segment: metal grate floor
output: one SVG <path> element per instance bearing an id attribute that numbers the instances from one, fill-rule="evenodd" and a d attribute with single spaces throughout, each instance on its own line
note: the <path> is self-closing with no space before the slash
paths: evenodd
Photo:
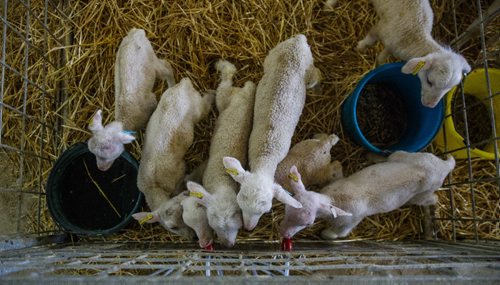
<path id="1" fill-rule="evenodd" d="M 109 243 L 64 244 L 32 247 L 23 249 L 5 251 L 0 253 L 0 283 L 16 283 L 20 281 L 25 283 L 52 284 L 59 282 L 98 283 L 155 283 L 171 281 L 191 283 L 196 280 L 205 280 L 202 282 L 225 284 L 243 280 L 247 283 L 264 282 L 268 284 L 286 282 L 297 282 L 304 283 L 334 281 L 339 284 L 358 284 L 364 282 L 384 284 L 391 282 L 418 283 L 430 281 L 436 282 L 440 281 L 454 284 L 480 281 L 484 283 L 500 284 L 500 243 L 481 244 L 430 242 L 391 242 L 358 241 L 354 242 L 301 242 L 294 244 L 294 252 L 277 252 L 278 243 L 247 243 L 230 250 L 207 252 L 192 249 L 196 246 L 188 244 L 126 243 L 115 244 Z"/>

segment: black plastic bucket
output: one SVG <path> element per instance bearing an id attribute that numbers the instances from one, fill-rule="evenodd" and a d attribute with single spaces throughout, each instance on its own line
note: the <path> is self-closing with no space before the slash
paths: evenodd
<path id="1" fill-rule="evenodd" d="M 137 177 L 138 163 L 136 159 L 125 150 L 115 161 L 110 169 L 104 172 L 97 169 L 95 156 L 89 151 L 86 143 L 78 143 L 65 150 L 55 163 L 48 178 L 46 191 L 49 211 L 57 224 L 67 232 L 82 235 L 104 235 L 113 233 L 125 227 L 131 220 L 133 215 L 141 206 L 143 199 L 143 194 L 137 189 Z"/>

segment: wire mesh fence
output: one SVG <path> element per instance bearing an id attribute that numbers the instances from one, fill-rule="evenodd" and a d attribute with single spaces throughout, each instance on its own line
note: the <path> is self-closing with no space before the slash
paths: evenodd
<path id="1" fill-rule="evenodd" d="M 88 243 L 59 246 L 37 246 L 15 251 L 7 251 L 1 254 L 1 273 L 14 281 L 30 276 L 34 281 L 38 275 L 48 279 L 61 274 L 70 280 L 73 275 L 88 275 L 97 278 L 123 276 L 148 276 L 151 282 L 159 282 L 161 276 L 295 276 L 343 276 L 346 283 L 354 282 L 353 275 L 373 280 L 378 276 L 406 276 L 406 280 L 433 280 L 438 275 L 460 283 L 474 272 L 486 281 L 498 281 L 498 245 L 480 246 L 461 243 L 461 239 L 473 239 L 477 244 L 500 237 L 500 175 L 497 126 L 500 119 L 496 113 L 499 92 L 493 89 L 495 78 L 492 71 L 500 66 L 499 27 L 500 1 L 431 1 L 438 19 L 435 25 L 435 35 L 471 60 L 474 69 L 484 68 L 485 80 L 482 84 L 488 95 L 473 102 L 466 90 L 467 79 L 458 86 L 447 117 L 461 123 L 459 132 L 463 137 L 462 146 L 450 145 L 451 136 L 443 135 L 444 149 L 440 150 L 434 146 L 426 149 L 443 155 L 463 150 L 466 155 L 439 191 L 440 203 L 434 208 L 424 208 L 420 217 L 422 224 L 412 227 L 425 232 L 427 238 L 459 242 L 455 244 L 424 242 L 399 243 L 395 242 L 364 242 L 341 245 L 337 244 L 307 243 L 292 253 L 275 253 L 266 244 L 261 251 L 256 251 L 257 244 L 243 246 L 234 250 L 211 253 L 193 250 L 194 246 L 187 244 L 184 251 L 149 246 L 144 249 L 131 249 L 129 244 Z M 81 20 L 83 10 L 98 10 L 97 3 L 89 4 L 79 1 L 31 0 L 1 0 L 0 13 L 1 26 L 0 129 L 0 199 L 3 210 L 1 233 L 43 237 L 61 232 L 48 215 L 45 198 L 45 183 L 53 162 L 68 145 L 89 134 L 73 118 L 92 100 L 91 95 L 108 89 L 106 79 L 92 78 L 88 86 L 72 87 L 71 92 L 87 94 L 74 96 L 68 91 L 69 85 L 85 78 L 76 76 L 92 68 L 92 62 L 82 65 L 85 56 L 96 55 L 89 50 L 89 40 L 75 31 L 78 26 L 92 24 Z M 488 149 L 494 159 L 485 160 L 474 157 L 474 149 Z M 115 14 L 103 12 L 95 19 L 112 19 Z M 97 52 L 98 56 L 108 57 L 114 50 Z M 315 49 L 320 50 L 327 43 L 316 44 Z M 315 9 L 322 5 L 322 1 L 316 1 Z M 133 5 L 139 5 L 143 1 L 131 1 Z M 314 17 L 326 17 L 318 11 Z M 337 83 L 325 83 L 330 89 Z M 106 97 L 102 105 L 110 105 Z M 68 73 L 74 76 L 69 83 Z M 80 4 L 82 11 L 74 10 Z M 487 134 L 478 138 L 477 133 Z M 352 82 L 344 85 L 352 88 Z"/>

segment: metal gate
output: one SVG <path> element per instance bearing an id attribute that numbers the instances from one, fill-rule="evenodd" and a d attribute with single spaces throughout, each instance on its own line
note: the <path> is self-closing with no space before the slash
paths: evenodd
<path id="1" fill-rule="evenodd" d="M 454 26 L 444 28 L 455 36 L 449 39 L 456 50 L 467 49 L 471 41 L 479 44 L 481 52 L 474 59 L 474 67 L 485 68 L 487 96 L 485 102 L 488 107 L 491 135 L 477 143 L 470 142 L 468 111 L 479 103 L 468 106 L 462 83 L 456 96 L 464 102 L 450 117 L 460 113 L 464 122 L 464 146 L 465 158 L 461 166 L 466 175 L 462 177 L 449 177 L 441 189 L 447 198 L 439 210 L 440 215 L 433 216 L 428 208 L 424 209 L 427 241 L 417 240 L 404 242 L 378 241 L 343 241 L 335 242 L 301 241 L 297 243 L 293 252 L 279 252 L 277 242 L 243 242 L 232 250 L 211 252 L 196 250 L 194 244 L 78 241 L 69 240 L 55 225 L 46 222 L 51 218 L 46 215 L 45 182 L 53 162 L 67 146 L 67 140 L 77 128 L 66 122 L 67 116 L 79 110 L 75 107 L 70 108 L 67 103 L 68 94 L 65 77 L 74 62 L 68 62 L 68 52 L 82 53 L 71 29 L 74 11 L 68 9 L 70 1 L 40 0 L 2 0 L 0 14 L 1 24 L 0 131 L 0 197 L 6 221 L 3 230 L 6 235 L 0 245 L 0 278 L 1 282 L 51 283 L 55 282 L 104 283 L 160 283 L 171 277 L 180 282 L 199 281 L 217 283 L 245 281 L 251 283 L 304 282 L 329 282 L 334 278 L 335 282 L 345 284 L 401 282 L 410 283 L 433 282 L 468 283 L 472 280 L 497 284 L 500 280 L 500 247 L 498 243 L 500 228 L 500 172 L 498 152 L 494 100 L 499 93 L 492 92 L 489 71 L 493 63 L 499 64 L 498 33 L 500 8 L 499 1 L 452 1 L 452 9 L 445 17 L 453 19 Z M 472 149 L 484 143 L 492 143 L 494 159 L 488 162 L 473 159 Z M 466 29 L 459 29 L 458 13 L 475 13 L 477 20 L 468 24 Z M 478 195 L 490 195 L 488 206 L 480 205 L 476 202 Z M 457 191 L 464 191 L 469 201 L 456 201 Z M 443 154 L 455 151 L 445 137 Z M 486 175 L 481 171 L 486 163 L 494 171 L 493 175 Z M 485 31 L 493 26 L 497 34 L 489 38 L 485 37 Z M 440 228 L 444 224 L 453 226 L 451 232 L 443 233 Z M 441 5 L 445 2 L 435 0 L 432 4 Z M 477 213 L 488 210 L 489 214 L 483 216 Z M 476 10 L 467 9 L 472 2 Z M 489 193 L 482 192 L 478 188 L 486 188 Z M 263 276 L 273 277 L 268 279 L 256 278 Z"/>

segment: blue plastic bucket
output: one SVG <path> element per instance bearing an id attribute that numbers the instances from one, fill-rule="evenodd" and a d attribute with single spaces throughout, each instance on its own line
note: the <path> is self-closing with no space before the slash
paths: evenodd
<path id="1" fill-rule="evenodd" d="M 442 100 L 435 108 L 429 108 L 422 105 L 421 100 L 421 86 L 419 78 L 415 76 L 401 73 L 401 69 L 404 63 L 398 62 L 380 66 L 366 74 L 360 81 L 352 93 L 343 103 L 341 119 L 343 128 L 356 143 L 375 153 L 386 155 L 398 150 L 402 150 L 410 152 L 416 152 L 422 150 L 431 143 L 441 127 L 444 115 L 444 105 Z M 366 139 L 359 127 L 357 117 L 357 104 L 361 93 L 363 89 L 367 84 L 379 84 L 387 86 L 395 92 L 401 95 L 402 102 L 407 112 L 407 127 L 400 140 L 396 143 L 383 149 L 378 148 Z"/>

